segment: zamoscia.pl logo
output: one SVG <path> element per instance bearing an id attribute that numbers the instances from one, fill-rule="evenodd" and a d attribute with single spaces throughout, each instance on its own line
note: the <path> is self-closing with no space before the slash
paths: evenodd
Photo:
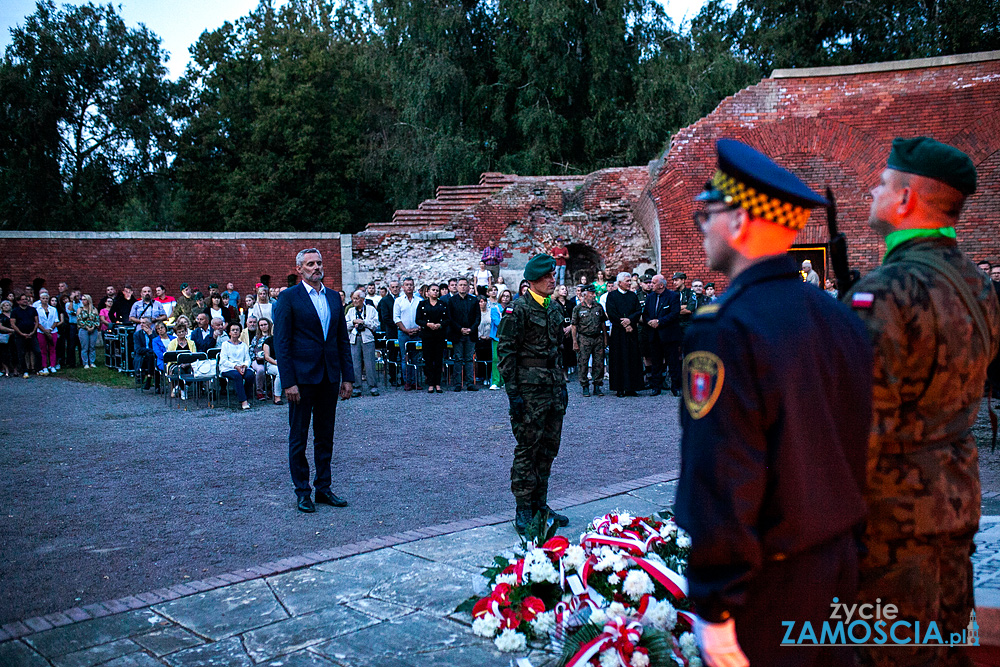
<path id="1" fill-rule="evenodd" d="M 874 605 L 869 603 L 848 605 L 840 602 L 838 598 L 833 598 L 830 618 L 817 627 L 810 621 L 782 621 L 785 631 L 781 646 L 814 645 L 839 646 L 979 646 L 979 627 L 976 621 L 976 611 L 972 610 L 968 625 L 960 631 L 942 631 L 936 621 L 921 622 L 898 619 L 898 608 L 892 604 L 882 605 L 880 597 Z"/>

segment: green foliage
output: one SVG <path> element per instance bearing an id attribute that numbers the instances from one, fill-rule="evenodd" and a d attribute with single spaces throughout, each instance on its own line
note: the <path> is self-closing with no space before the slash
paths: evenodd
<path id="1" fill-rule="evenodd" d="M 85 4 L 57 9 L 52 0 L 42 0 L 13 36 L 0 65 L 0 228 L 137 229 L 356 231 L 433 195 L 436 185 L 476 182 L 483 171 L 547 174 L 585 173 L 605 167 L 645 163 L 661 156 L 672 133 L 706 115 L 722 100 L 777 68 L 846 64 L 1000 49 L 1000 0 L 877 0 L 856 4 L 829 0 L 738 0 L 732 10 L 724 0 L 709 0 L 688 27 L 672 27 L 659 0 L 289 0 L 278 6 L 267 0 L 243 18 L 203 34 L 191 48 L 193 60 L 181 82 L 168 82 L 159 38 L 143 27 L 127 27 L 112 5 Z"/>
<path id="2" fill-rule="evenodd" d="M 0 147 L 0 196 L 5 208 L 0 213 L 1 226 L 25 228 L 92 228 L 123 201 L 128 185 L 165 169 L 173 133 L 168 113 L 174 90 L 167 80 L 160 39 L 143 27 L 127 28 L 112 6 L 81 5 L 57 10 L 52 0 L 38 1 L 36 12 L 26 19 L 24 26 L 12 29 L 12 41 L 0 66 L 0 123 L 4 128 Z"/>

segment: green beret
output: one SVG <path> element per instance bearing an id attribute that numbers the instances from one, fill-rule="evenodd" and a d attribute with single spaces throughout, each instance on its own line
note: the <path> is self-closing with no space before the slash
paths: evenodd
<path id="1" fill-rule="evenodd" d="M 556 264 L 555 259 L 548 254 L 543 254 L 535 255 L 526 265 L 524 271 L 524 279 L 530 281 L 537 281 L 547 274 L 554 271 Z"/>
<path id="2" fill-rule="evenodd" d="M 892 147 L 887 163 L 889 168 L 938 180 L 960 191 L 963 195 L 967 196 L 975 193 L 977 176 L 972 160 L 963 152 L 956 148 L 927 137 L 897 138 L 893 140 Z"/>

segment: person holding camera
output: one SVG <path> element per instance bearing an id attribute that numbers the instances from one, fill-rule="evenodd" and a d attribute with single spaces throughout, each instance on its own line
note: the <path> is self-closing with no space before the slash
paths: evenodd
<path id="1" fill-rule="evenodd" d="M 358 290 L 351 295 L 352 304 L 345 315 L 351 348 L 352 361 L 357 382 L 352 395 L 356 397 L 361 396 L 362 360 L 365 376 L 371 396 L 379 396 L 377 372 L 375 366 L 375 347 L 374 332 L 379 328 L 379 318 L 377 309 L 365 300 L 366 296 L 364 291 Z"/>

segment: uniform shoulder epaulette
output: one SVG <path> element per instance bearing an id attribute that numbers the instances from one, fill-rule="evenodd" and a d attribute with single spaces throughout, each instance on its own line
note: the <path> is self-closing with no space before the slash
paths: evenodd
<path id="1" fill-rule="evenodd" d="M 714 318 L 720 310 L 720 305 L 716 303 L 712 303 L 710 304 L 706 304 L 698 308 L 694 313 L 693 318 L 703 318 L 707 319 Z"/>

